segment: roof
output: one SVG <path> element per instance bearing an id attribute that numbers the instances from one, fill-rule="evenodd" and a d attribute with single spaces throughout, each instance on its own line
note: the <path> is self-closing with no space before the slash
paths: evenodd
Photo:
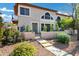
<path id="1" fill-rule="evenodd" d="M 32 7 L 38 8 L 44 10 L 55 12 L 56 12 L 58 11 L 54 10 L 42 7 L 38 6 L 28 3 L 16 3 L 14 7 L 15 15 L 17 15 L 17 13 L 18 9 L 17 11 L 18 5 L 26 5 Z"/>
<path id="2" fill-rule="evenodd" d="M 57 15 L 64 16 L 71 17 L 71 15 L 67 15 L 58 13 L 56 13 Z"/>
<path id="3" fill-rule="evenodd" d="M 57 10 L 54 10 L 42 7 L 38 6 L 28 3 L 16 3 L 14 7 L 14 9 L 15 13 L 14 11 L 15 15 L 18 15 L 18 5 L 24 5 L 37 8 L 44 10 L 51 11 L 52 12 L 56 12 L 57 15 L 66 16 L 71 17 L 69 15 L 61 14 L 57 13 Z"/>

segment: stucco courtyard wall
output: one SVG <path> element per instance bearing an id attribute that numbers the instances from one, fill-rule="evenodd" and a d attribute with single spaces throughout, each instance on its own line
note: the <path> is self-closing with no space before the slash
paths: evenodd
<path id="1" fill-rule="evenodd" d="M 55 31 L 53 32 L 41 32 L 41 38 L 44 39 L 56 39 L 57 33 L 60 33 L 64 31 Z"/>
<path id="2" fill-rule="evenodd" d="M 68 34 L 73 34 L 73 30 L 66 30 L 64 31 Z M 74 34 L 78 35 L 77 34 L 77 30 L 74 30 Z"/>
<path id="3" fill-rule="evenodd" d="M 35 39 L 35 32 L 21 32 L 21 35 L 24 40 Z"/>

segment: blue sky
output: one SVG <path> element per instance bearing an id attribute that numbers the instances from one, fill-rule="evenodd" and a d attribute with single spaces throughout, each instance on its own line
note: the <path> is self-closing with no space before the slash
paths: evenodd
<path id="1" fill-rule="evenodd" d="M 71 4 L 59 3 L 33 3 L 33 5 L 35 5 L 47 8 L 51 9 L 56 10 L 60 13 L 65 14 L 71 14 L 72 12 L 72 8 Z M 15 4 L 13 3 L 0 3 L 0 12 L 2 12 L 2 17 L 3 17 L 5 22 L 10 22 L 11 20 L 12 13 L 14 16 L 14 10 L 13 9 Z"/>

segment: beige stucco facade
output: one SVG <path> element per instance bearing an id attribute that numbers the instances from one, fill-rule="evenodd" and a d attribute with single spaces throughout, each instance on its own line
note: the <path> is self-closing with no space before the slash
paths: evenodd
<path id="1" fill-rule="evenodd" d="M 33 7 L 25 5 L 18 5 L 18 27 L 20 28 L 22 26 L 30 25 L 32 31 L 32 28 L 33 30 L 32 23 L 37 23 L 37 29 L 38 33 L 41 32 L 41 24 L 53 24 L 54 31 L 56 28 L 56 20 L 59 15 L 55 14 L 57 13 L 53 11 L 49 11 L 38 8 Z M 20 15 L 20 7 L 27 8 L 29 8 L 29 11 L 30 15 L 28 16 L 24 15 Z M 53 18 L 53 20 L 49 19 L 50 20 L 42 19 L 41 18 L 46 12 L 50 13 L 50 14 Z"/>

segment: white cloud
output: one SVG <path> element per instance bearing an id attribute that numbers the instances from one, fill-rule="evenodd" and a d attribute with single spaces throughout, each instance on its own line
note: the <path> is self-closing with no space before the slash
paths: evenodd
<path id="1" fill-rule="evenodd" d="M 2 11 L 11 12 L 15 12 L 12 10 L 8 9 L 5 7 L 1 8 L 0 9 Z"/>
<path id="2" fill-rule="evenodd" d="M 59 11 L 56 13 L 58 13 L 66 15 L 70 15 L 68 13 Z"/>
<path id="3" fill-rule="evenodd" d="M 11 22 L 12 20 L 12 15 L 2 14 L 1 13 L 0 17 L 1 15 L 4 20 L 4 22 Z M 17 20 L 17 16 L 14 16 L 15 20 Z"/>
<path id="4" fill-rule="evenodd" d="M 1 14 L 0 16 L 2 17 L 7 16 L 5 14 Z"/>
<path id="5" fill-rule="evenodd" d="M 0 16 L 2 16 L 2 17 L 4 20 L 4 22 L 11 22 L 11 20 L 12 16 L 10 15 L 3 14 L 1 15 Z"/>
<path id="6" fill-rule="evenodd" d="M 59 11 L 58 11 L 57 13 L 63 13 Z"/>
<path id="7" fill-rule="evenodd" d="M 2 18 L 7 17 L 11 17 L 9 18 L 13 17 L 11 15 L 1 14 L 0 16 L 4 17 Z"/>
<path id="8" fill-rule="evenodd" d="M 68 13 L 64 13 L 66 15 L 70 15 Z"/>

